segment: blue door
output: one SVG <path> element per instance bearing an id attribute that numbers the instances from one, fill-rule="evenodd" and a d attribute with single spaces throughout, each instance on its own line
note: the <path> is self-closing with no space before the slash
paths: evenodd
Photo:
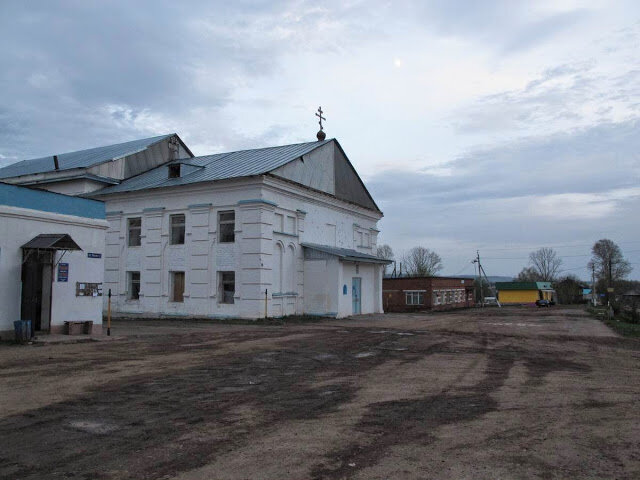
<path id="1" fill-rule="evenodd" d="M 361 277 L 352 277 L 352 305 L 353 315 L 361 313 Z"/>

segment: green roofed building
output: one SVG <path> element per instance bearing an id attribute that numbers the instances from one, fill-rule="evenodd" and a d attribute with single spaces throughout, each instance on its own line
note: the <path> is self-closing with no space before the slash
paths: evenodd
<path id="1" fill-rule="evenodd" d="M 550 282 L 496 282 L 495 286 L 498 293 L 498 301 L 502 304 L 526 304 L 535 303 L 537 300 L 544 299 L 551 301 L 555 299 L 555 292 Z"/>

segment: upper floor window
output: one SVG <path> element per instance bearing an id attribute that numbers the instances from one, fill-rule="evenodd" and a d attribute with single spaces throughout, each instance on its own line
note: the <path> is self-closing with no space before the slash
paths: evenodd
<path id="1" fill-rule="evenodd" d="M 183 214 L 170 215 L 170 244 L 172 245 L 185 244 L 185 215 Z"/>
<path id="2" fill-rule="evenodd" d="M 235 240 L 235 211 L 221 211 L 218 218 L 219 220 L 219 243 L 233 243 Z"/>
<path id="3" fill-rule="evenodd" d="M 292 216 L 287 216 L 287 218 L 286 233 L 295 234 L 296 234 L 296 218 Z"/>
<path id="4" fill-rule="evenodd" d="M 283 214 L 278 213 L 274 213 L 274 231 L 279 232 L 283 232 L 284 230 L 284 218 Z"/>
<path id="5" fill-rule="evenodd" d="M 140 216 L 135 218 L 130 218 L 127 220 L 128 226 L 128 246 L 132 247 L 141 245 L 141 220 Z"/>

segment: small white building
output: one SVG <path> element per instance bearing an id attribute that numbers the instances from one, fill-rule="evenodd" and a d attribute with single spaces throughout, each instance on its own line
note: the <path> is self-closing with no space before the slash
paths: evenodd
<path id="1" fill-rule="evenodd" d="M 93 333 L 101 333 L 104 262 L 104 238 L 108 224 L 105 219 L 105 208 L 103 202 L 0 183 L 0 313 L 0 337 L 13 338 L 13 322 L 19 320 L 31 320 L 32 333 L 62 333 L 65 321 L 80 322 L 93 322 Z"/>
<path id="2" fill-rule="evenodd" d="M 102 178 L 104 187 L 88 194 L 106 203 L 108 228 L 105 251 L 105 291 L 111 288 L 113 313 L 120 316 L 265 317 L 306 314 L 341 317 L 354 314 L 382 312 L 382 279 L 385 261 L 376 258 L 377 224 L 382 214 L 337 141 L 331 140 L 211 155 L 194 158 L 175 134 L 138 141 L 146 164 L 155 166 L 133 176 L 119 169 L 122 178 Z M 149 140 L 168 145 L 165 156 L 157 159 L 149 149 Z M 36 181 L 16 165 L 7 181 Z M 119 148 L 122 165 L 135 165 L 136 161 L 128 147 Z M 82 151 L 59 156 L 58 162 L 73 154 L 76 164 L 95 169 L 95 164 L 82 160 Z M 102 169 L 107 172 L 106 162 L 111 153 L 100 153 Z M 48 178 L 41 178 L 38 186 L 49 189 Z M 74 175 L 82 179 L 86 172 L 79 168 Z M 6 169 L 0 169 L 0 177 L 7 177 Z M 52 173 L 48 171 L 35 174 L 44 177 Z M 65 185 L 67 189 L 74 189 L 72 182 Z"/>

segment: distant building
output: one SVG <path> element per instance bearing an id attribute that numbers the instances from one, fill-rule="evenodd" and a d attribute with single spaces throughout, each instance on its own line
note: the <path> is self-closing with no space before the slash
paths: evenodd
<path id="1" fill-rule="evenodd" d="M 449 277 L 396 277 L 383 279 L 383 304 L 385 312 L 406 312 L 428 310 L 444 310 L 470 307 L 474 307 L 474 280 L 469 278 Z"/>
<path id="2" fill-rule="evenodd" d="M 498 300 L 502 305 L 515 304 L 532 304 L 541 299 L 545 299 L 551 301 L 555 300 L 555 292 L 550 282 L 496 282 L 495 287 L 496 287 Z"/>
<path id="3" fill-rule="evenodd" d="M 105 234 L 108 224 L 105 219 L 105 207 L 103 202 L 0 183 L 0 311 L 0 335 L 4 338 L 13 338 L 13 322 L 19 320 L 31 320 L 32 333 L 62 333 L 65 321 L 92 321 L 94 333 L 101 333 L 105 242 Z"/>

